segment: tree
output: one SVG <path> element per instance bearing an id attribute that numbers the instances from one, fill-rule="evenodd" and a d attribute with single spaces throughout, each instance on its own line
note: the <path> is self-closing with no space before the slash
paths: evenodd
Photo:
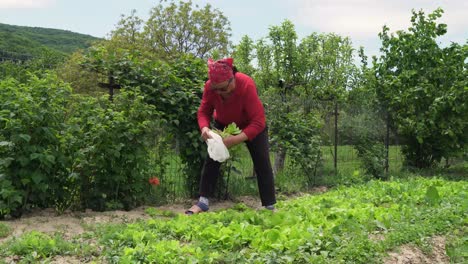
<path id="1" fill-rule="evenodd" d="M 192 1 L 181 1 L 177 4 L 172 0 L 166 7 L 161 0 L 158 5 L 151 10 L 149 18 L 144 27 L 143 35 L 145 46 L 161 57 L 172 58 L 184 54 L 189 53 L 197 57 L 205 59 L 213 52 L 218 51 L 223 55 L 227 54 L 229 44 L 230 30 L 230 24 L 227 18 L 217 9 L 212 9 L 211 5 L 207 4 L 203 8 L 193 7 Z"/>
<path id="2" fill-rule="evenodd" d="M 352 48 L 349 39 L 332 34 L 313 34 L 299 41 L 293 24 L 287 20 L 279 26 L 270 27 L 269 38 L 258 41 L 256 46 L 258 63 L 259 67 L 256 76 L 261 91 L 266 90 L 267 111 L 269 115 L 273 146 L 277 152 L 277 159 L 275 163 L 276 171 L 281 169 L 287 151 L 298 155 L 295 160 L 303 160 L 305 171 L 310 174 L 311 160 L 319 159 L 318 144 L 318 139 L 313 137 L 314 133 L 318 136 L 317 128 L 313 131 L 296 127 L 294 132 L 284 128 L 284 124 L 293 123 L 316 128 L 320 126 L 322 118 L 317 118 L 317 100 L 329 100 L 333 102 L 344 97 L 352 71 Z M 290 149 L 299 148 L 301 144 L 310 148 L 316 148 L 316 151 L 302 149 L 301 151 L 290 152 Z M 305 123 L 301 120 L 293 121 L 288 119 L 293 117 L 310 121 Z M 300 157 L 299 152 L 308 153 L 307 155 Z M 286 115 L 292 111 L 297 113 L 292 115 Z M 282 80 L 279 86 L 277 80 Z M 307 132 L 307 136 L 300 134 Z"/>
<path id="3" fill-rule="evenodd" d="M 379 102 L 386 108 L 394 125 L 398 130 L 399 135 L 404 139 L 405 144 L 402 149 L 407 165 L 423 168 L 432 166 L 438 163 L 443 157 L 448 158 L 460 152 L 468 139 L 467 135 L 468 105 L 465 100 L 468 96 L 466 72 L 467 46 L 454 43 L 447 47 L 441 48 L 435 39 L 447 33 L 447 25 L 439 24 L 435 21 L 442 16 L 443 10 L 437 9 L 426 17 L 423 11 L 412 12 L 411 25 L 407 31 L 399 31 L 394 34 L 389 34 L 389 28 L 385 26 L 379 36 L 382 41 L 381 58 L 374 57 L 374 69 L 377 82 L 375 88 Z"/>
<path id="4" fill-rule="evenodd" d="M 60 66 L 67 57 L 67 55 L 61 52 L 44 47 L 40 47 L 35 50 L 35 55 L 30 57 L 26 55 L 23 61 L 23 58 L 8 58 L 4 61 L 0 62 L 0 79 L 5 79 L 8 77 L 16 78 L 15 79 L 22 82 L 26 82 L 30 78 L 29 74 L 43 74 L 47 70 L 53 70 Z"/>
<path id="5" fill-rule="evenodd" d="M 239 44 L 234 48 L 233 55 L 234 60 L 236 68 L 241 72 L 245 73 L 250 76 L 254 75 L 255 70 L 252 65 L 252 61 L 255 57 L 254 56 L 254 51 L 255 47 L 252 39 L 246 35 L 244 35 L 241 40 Z"/>
<path id="6" fill-rule="evenodd" d="M 121 18 L 117 25 L 117 28 L 111 32 L 111 38 L 115 39 L 119 39 L 123 42 L 135 46 L 141 42 L 142 36 L 142 29 L 144 21 L 136 15 L 136 10 L 132 10 L 130 15 L 127 18 L 125 15 L 121 15 Z"/>
<path id="7" fill-rule="evenodd" d="M 84 59 L 84 55 L 80 52 L 74 52 L 68 59 L 68 60 L 61 65 L 56 70 L 58 77 L 67 83 L 69 83 L 73 89 L 74 93 L 95 95 L 107 92 L 103 89 L 98 87 L 99 79 L 99 73 L 94 71 L 87 70 L 82 67 L 81 64 Z"/>

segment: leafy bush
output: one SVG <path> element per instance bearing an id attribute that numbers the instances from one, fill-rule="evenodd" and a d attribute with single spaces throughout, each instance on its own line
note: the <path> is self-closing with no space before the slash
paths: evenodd
<path id="1" fill-rule="evenodd" d="M 186 179 L 185 189 L 188 194 L 195 195 L 198 191 L 200 173 L 206 153 L 206 148 L 200 136 L 196 114 L 201 98 L 203 82 L 206 75 L 206 66 L 204 61 L 188 55 L 179 57 L 170 63 L 158 60 L 150 60 L 142 55 L 138 50 L 115 49 L 103 46 L 96 46 L 86 54 L 82 65 L 86 68 L 98 72 L 107 78 L 110 76 L 127 90 L 140 89 L 147 104 L 153 105 L 157 111 L 161 113 L 159 117 L 163 123 L 158 129 L 158 138 L 165 140 L 169 138 L 175 147 L 176 152 L 180 155 Z"/>
<path id="2" fill-rule="evenodd" d="M 385 178 L 385 165 L 386 154 L 384 144 L 383 131 L 385 131 L 385 126 L 379 115 L 370 107 L 360 107 L 359 111 L 355 111 L 358 113 L 348 112 L 342 112 L 342 120 L 340 128 L 340 134 L 346 134 L 346 139 L 353 144 L 353 147 L 357 150 L 357 154 L 367 174 L 368 174 L 375 178 Z"/>
<path id="3" fill-rule="evenodd" d="M 271 139 L 272 149 L 278 153 L 284 151 L 290 156 L 290 165 L 296 169 L 300 175 L 307 179 L 307 184 L 311 185 L 314 181 L 318 167 L 320 166 L 321 155 L 320 146 L 322 142 L 320 136 L 320 129 L 322 126 L 322 122 L 317 113 L 313 112 L 307 112 L 292 99 L 288 102 L 283 101 L 282 96 L 276 89 L 272 88 L 266 94 L 266 99 L 269 103 L 266 108 L 268 115 L 268 123 L 271 134 Z M 295 108 L 301 108 L 297 111 L 289 111 Z"/>
<path id="4" fill-rule="evenodd" d="M 149 160 L 149 151 L 152 145 L 152 133 L 157 116 L 154 108 L 144 102 L 144 98 L 136 92 L 123 92 L 111 102 L 105 98 L 95 98 L 83 96 L 72 96 L 70 86 L 61 82 L 53 75 L 47 73 L 44 78 L 33 77 L 26 83 L 22 84 L 12 79 L 0 82 L 0 172 L 1 181 L 0 202 L 0 215 L 20 216 L 21 210 L 33 207 L 54 207 L 60 212 L 72 206 L 85 207 L 102 210 L 109 208 L 131 208 L 143 202 L 150 187 L 147 181 L 152 172 Z"/>
<path id="5" fill-rule="evenodd" d="M 375 178 L 382 179 L 386 177 L 385 174 L 386 159 L 385 148 L 383 144 L 368 142 L 368 144 L 363 142 L 355 145 L 358 155 L 367 173 Z"/>
<path id="6" fill-rule="evenodd" d="M 0 162 L 3 172 L 5 192 L 3 192 L 2 203 L 8 205 L 10 213 L 26 205 L 34 205 L 43 207 L 53 205 L 54 201 L 61 198 L 59 194 L 65 192 L 70 187 L 66 173 L 66 158 L 62 150 L 60 138 L 66 127 L 65 123 L 68 103 L 71 90 L 68 85 L 60 82 L 52 75 L 47 75 L 42 79 L 32 76 L 27 83 L 21 84 L 14 80 L 10 79 L 0 82 L 0 137 L 5 140 L 2 145 L 9 148 L 2 148 Z M 2 215 L 9 212 L 4 208 Z"/>
<path id="7" fill-rule="evenodd" d="M 144 103 L 144 98 L 135 92 L 122 92 L 111 102 L 105 97 L 97 98 L 76 96 L 71 110 L 73 114 L 69 120 L 67 133 L 68 137 L 64 142 L 67 146 L 67 155 L 71 161 L 69 169 L 71 175 L 76 181 L 76 185 L 79 189 L 79 199 L 82 207 L 99 210 L 110 209 L 130 209 L 143 202 L 148 194 L 150 186 L 147 180 L 151 175 L 152 171 L 149 162 L 153 131 L 157 118 L 153 107 Z"/>

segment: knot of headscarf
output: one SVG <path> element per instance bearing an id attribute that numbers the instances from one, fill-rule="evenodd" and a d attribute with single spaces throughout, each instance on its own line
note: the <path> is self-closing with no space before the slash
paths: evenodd
<path id="1" fill-rule="evenodd" d="M 231 58 L 219 59 L 221 60 L 214 61 L 210 58 L 208 61 L 208 76 L 212 83 L 220 83 L 225 81 L 228 80 L 233 77 L 233 59 Z"/>

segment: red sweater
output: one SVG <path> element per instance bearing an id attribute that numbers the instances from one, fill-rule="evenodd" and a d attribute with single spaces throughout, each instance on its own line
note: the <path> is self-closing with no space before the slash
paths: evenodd
<path id="1" fill-rule="evenodd" d="M 206 81 L 201 103 L 197 113 L 199 128 L 210 127 L 210 120 L 214 112 L 214 119 L 222 125 L 228 125 L 234 122 L 245 133 L 249 140 L 251 140 L 264 130 L 266 121 L 263 106 L 258 96 L 256 87 L 254 81 L 248 76 L 239 72 L 235 74 L 235 89 L 229 98 L 223 100 L 221 95 L 210 89 L 210 81 Z"/>

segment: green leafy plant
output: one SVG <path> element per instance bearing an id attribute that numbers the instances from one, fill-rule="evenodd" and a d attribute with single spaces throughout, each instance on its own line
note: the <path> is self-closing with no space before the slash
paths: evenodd
<path id="1" fill-rule="evenodd" d="M 464 263 L 468 261 L 468 241 L 467 234 L 468 228 L 466 226 L 456 229 L 448 233 L 446 237 L 447 244 L 446 245 L 446 252 L 450 259 L 454 263 Z"/>
<path id="2" fill-rule="evenodd" d="M 374 181 L 350 187 L 339 187 L 321 195 L 308 195 L 279 203 L 277 212 L 273 213 L 267 210 L 256 211 L 242 205 L 226 210 L 187 217 L 182 215 L 167 220 L 153 219 L 132 224 L 109 227 L 99 231 L 106 259 L 112 263 L 128 261 L 148 263 L 162 261 L 206 262 L 239 261 L 248 263 L 274 261 L 281 263 L 302 263 L 375 262 L 384 257 L 386 252 L 401 244 L 418 243 L 435 234 L 459 228 L 465 219 L 459 216 L 465 214 L 466 183 L 446 181 L 438 178 L 430 179 L 413 176 L 409 179 L 390 182 Z M 439 196 L 438 204 L 424 202 L 427 196 L 427 191 L 436 185 Z M 382 237 L 376 240 L 376 236 Z"/>
<path id="3" fill-rule="evenodd" d="M 72 95 L 69 85 L 59 81 L 55 75 L 47 74 L 42 77 L 32 76 L 26 84 L 10 79 L 0 82 L 1 97 L 0 126 L 0 177 L 2 178 L 0 196 L 0 216 L 10 215 L 18 218 L 23 210 L 35 207 L 54 207 L 59 213 L 69 208 L 118 209 L 124 208 L 128 209 L 144 202 L 149 191 L 147 179 L 152 174 L 149 151 L 152 145 L 152 134 L 158 114 L 151 105 L 147 104 L 137 90 L 120 92 L 112 103 L 106 98 Z"/>
<path id="4" fill-rule="evenodd" d="M 129 209 L 143 203 L 146 199 L 151 187 L 147 180 L 152 173 L 149 160 L 152 143 L 152 134 L 155 124 L 152 120 L 157 119 L 157 114 L 152 106 L 145 103 L 144 98 L 136 91 L 124 91 L 115 96 L 113 103 L 103 97 L 96 99 L 89 97 L 82 97 L 77 99 L 72 109 L 75 114 L 69 123 L 69 136 L 66 140 L 68 153 L 74 162 L 70 164 L 70 172 L 73 173 L 77 187 L 79 191 L 77 199 L 82 207 L 98 210 L 113 209 Z"/>
<path id="5" fill-rule="evenodd" d="M 140 90 L 146 103 L 155 107 L 155 111 L 159 113 L 158 119 L 161 123 L 154 129 L 160 132 L 158 137 L 169 141 L 178 148 L 167 150 L 167 153 L 175 153 L 180 156 L 185 178 L 185 192 L 190 195 L 195 195 L 198 190 L 200 174 L 206 153 L 196 120 L 196 114 L 202 94 L 203 77 L 206 73 L 206 66 L 204 61 L 190 56 L 180 56 L 169 63 L 161 60 L 150 60 L 137 49 L 130 49 L 108 47 L 104 45 L 100 45 L 93 48 L 85 55 L 82 65 L 86 68 L 97 72 L 107 79 L 111 78 L 128 90 Z"/>
<path id="6" fill-rule="evenodd" d="M 8 79 L 0 82 L 0 128 L 0 138 L 4 139 L 1 150 L 3 154 L 0 160 L 0 170 L 3 177 L 2 184 L 5 188 L 0 199 L 1 207 L 7 206 L 8 211 L 16 216 L 20 216 L 23 209 L 33 205 L 41 207 L 54 206 L 55 200 L 67 199 L 72 186 L 66 170 L 67 161 L 61 143 L 61 133 L 66 130 L 65 120 L 71 91 L 69 86 L 61 82 L 52 74 L 45 74 L 43 79 L 32 75 L 27 83 L 20 83 L 12 79 Z M 6 209 L 2 208 L 3 213 Z"/>
<path id="7" fill-rule="evenodd" d="M 242 145 L 237 145 L 229 148 L 230 157 L 227 161 L 223 163 L 220 170 L 221 178 L 217 184 L 217 197 L 221 199 L 228 199 L 229 195 L 229 184 L 233 173 L 239 171 L 237 167 L 240 160 L 242 153 L 243 155 L 242 149 Z M 214 132 L 220 135 L 223 139 L 227 137 L 240 134 L 243 130 L 239 129 L 235 123 L 231 123 L 222 130 L 213 129 Z"/>
<path id="8" fill-rule="evenodd" d="M 7 225 L 3 223 L 0 223 L 0 238 L 3 238 L 8 236 L 11 232 L 11 228 Z"/>
<path id="9" fill-rule="evenodd" d="M 268 111 L 272 114 L 269 118 L 269 126 L 271 133 L 271 139 L 272 149 L 276 151 L 279 156 L 282 150 L 286 150 L 290 161 L 289 165 L 298 178 L 302 178 L 306 179 L 305 184 L 308 186 L 313 186 L 318 173 L 318 169 L 321 165 L 321 155 L 320 146 L 322 142 L 320 138 L 322 123 L 317 113 L 313 112 L 307 113 L 300 111 L 287 111 L 295 106 L 289 102 L 283 103 L 279 102 L 280 99 L 273 88 L 268 92 L 271 104 L 267 107 Z"/>
<path id="10" fill-rule="evenodd" d="M 16 239 L 12 239 L 5 248 L 5 251 L 10 255 L 18 255 L 30 261 L 35 261 L 57 255 L 63 255 L 68 253 L 72 251 L 75 247 L 72 243 L 65 241 L 61 236 L 57 235 L 52 237 L 46 234 L 35 231 L 31 231 L 22 235 L 22 236 Z"/>
<path id="11" fill-rule="evenodd" d="M 173 211 L 167 210 L 162 210 L 155 208 L 151 207 L 146 209 L 145 208 L 145 213 L 146 213 L 152 217 L 164 216 L 165 217 L 175 217 L 176 215 Z"/>
<path id="12" fill-rule="evenodd" d="M 235 123 L 231 123 L 222 130 L 222 131 L 217 129 L 213 129 L 213 131 L 220 135 L 223 138 L 225 138 L 232 135 L 237 135 L 241 133 L 242 131 L 243 130 L 239 129 Z"/>
<path id="13" fill-rule="evenodd" d="M 443 10 L 439 8 L 426 16 L 423 11 L 412 11 L 411 24 L 407 31 L 402 30 L 393 34 L 389 34 L 389 28 L 385 26 L 379 36 L 382 41 L 382 56 L 374 59 L 373 66 L 375 91 L 379 102 L 388 112 L 393 125 L 404 140 L 402 150 L 407 165 L 418 168 L 426 168 L 436 166 L 442 159 L 461 155 L 466 142 L 468 106 L 465 102 L 468 95 L 466 72 L 466 44 L 453 43 L 447 47 L 440 47 L 436 38 L 443 36 L 447 31 L 447 25 L 436 21 L 442 16 Z"/>
<path id="14" fill-rule="evenodd" d="M 437 189 L 434 185 L 430 185 L 432 186 L 427 187 L 425 198 L 425 200 L 429 203 L 433 205 L 440 202 L 440 198 L 441 200 L 439 193 Z"/>

